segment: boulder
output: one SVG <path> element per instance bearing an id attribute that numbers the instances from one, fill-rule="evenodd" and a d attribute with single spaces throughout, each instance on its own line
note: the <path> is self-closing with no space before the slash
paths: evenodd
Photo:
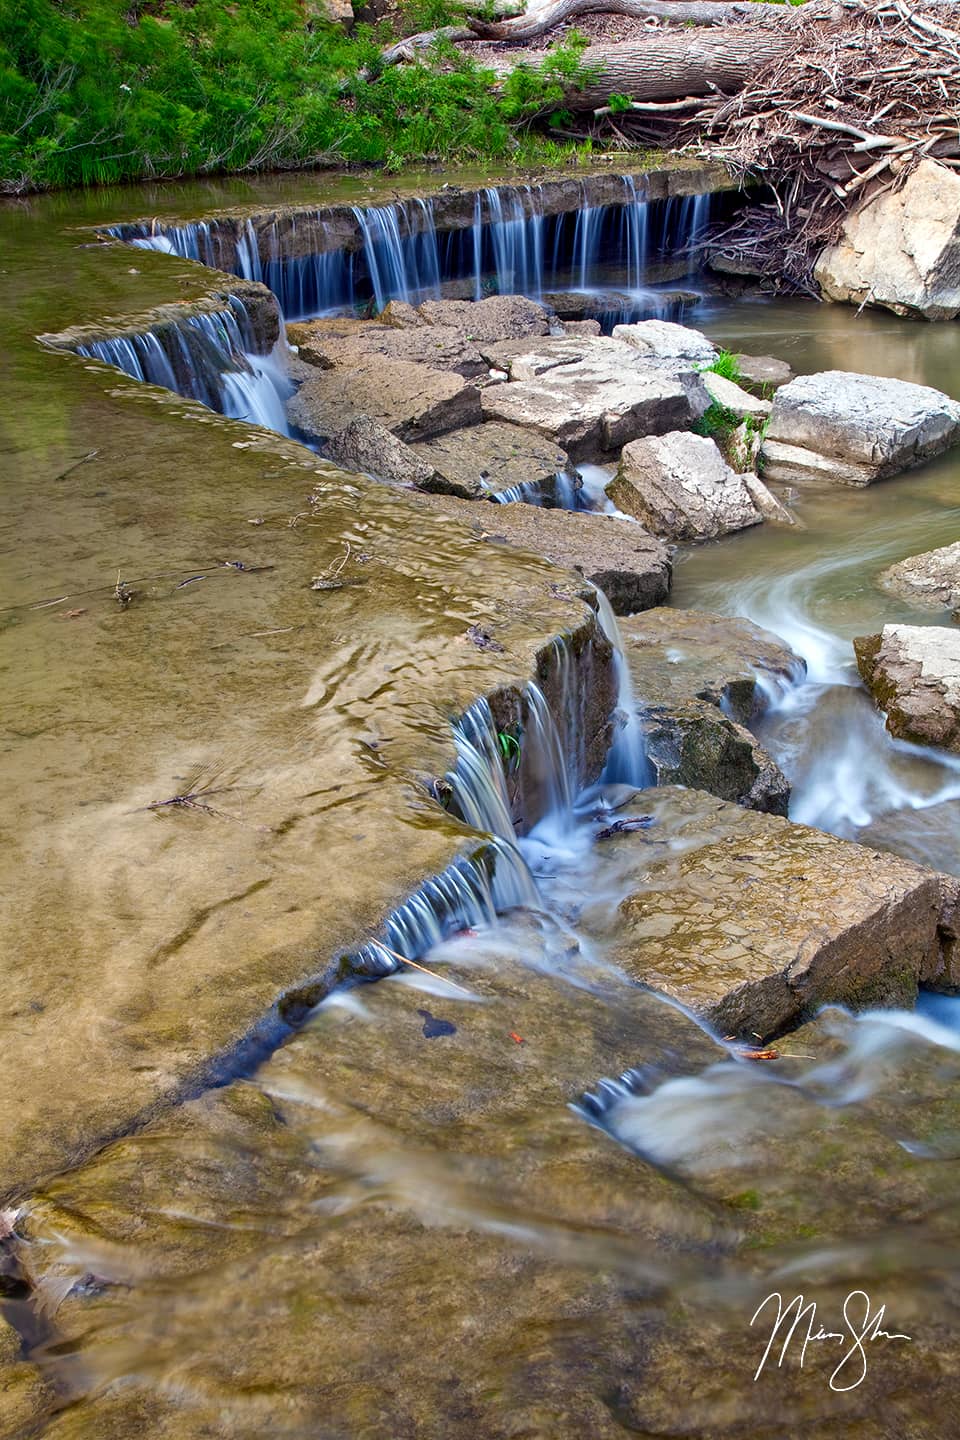
<path id="1" fill-rule="evenodd" d="M 480 394 L 477 387 L 459 375 L 410 362 L 369 355 L 358 360 L 352 368 L 324 370 L 303 384 L 287 404 L 291 423 L 309 437 L 327 439 L 343 430 L 348 423 L 362 415 L 378 421 L 400 438 L 413 442 L 476 423 L 481 419 Z"/>
<path id="2" fill-rule="evenodd" d="M 878 579 L 883 587 L 913 604 L 926 608 L 952 610 L 956 616 L 960 611 L 960 540 L 951 544 L 919 555 L 908 557 L 885 570 Z"/>
<path id="3" fill-rule="evenodd" d="M 308 22 L 319 21 L 339 26 L 346 31 L 352 30 L 355 18 L 351 0 L 302 0 L 304 16 Z"/>
<path id="4" fill-rule="evenodd" d="M 957 883 L 895 856 L 868 849 L 772 815 L 755 813 L 696 791 L 667 788 L 644 792 L 634 803 L 655 817 L 652 828 L 606 841 L 635 867 L 636 882 L 617 912 L 615 957 L 629 974 L 698 1012 L 720 1033 L 762 1044 L 810 1017 L 831 1001 L 855 1008 L 913 1005 L 920 983 L 943 972 L 944 917 Z"/>
<path id="5" fill-rule="evenodd" d="M 674 361 L 710 363 L 717 357 L 717 347 L 700 331 L 671 322 L 659 320 L 648 320 L 643 322 L 614 326 L 613 338 L 636 349 L 648 358 Z"/>
<path id="6" fill-rule="evenodd" d="M 472 499 L 487 497 L 523 486 L 533 495 L 550 498 L 555 491 L 557 475 L 569 472 L 569 459 L 564 451 L 534 431 L 492 421 L 465 429 L 453 431 L 413 447 L 414 455 L 434 474 L 433 482 L 419 487 Z"/>
<path id="7" fill-rule="evenodd" d="M 329 439 L 326 449 L 330 457 L 347 468 L 363 472 L 387 482 L 430 490 L 435 487 L 438 477 L 429 463 L 378 421 L 366 415 L 360 415 Z"/>
<path id="8" fill-rule="evenodd" d="M 791 788 L 784 775 L 746 727 L 767 708 L 771 694 L 803 675 L 804 663 L 777 638 L 746 620 L 692 611 L 657 608 L 620 623 L 624 649 L 647 740 L 648 755 L 660 784 L 684 784 L 754 809 L 786 815 Z"/>
<path id="9" fill-rule="evenodd" d="M 601 334 L 600 322 L 595 319 L 584 319 L 580 320 L 564 320 L 560 322 L 562 333 L 574 335 L 578 334 L 596 336 Z"/>
<path id="10" fill-rule="evenodd" d="M 937 746 L 960 752 L 960 631 L 951 628 L 890 624 L 879 634 L 856 638 L 853 643 L 860 672 L 880 708 L 886 712 L 886 727 L 894 736 L 920 744 Z"/>
<path id="11" fill-rule="evenodd" d="M 761 388 L 768 387 L 776 389 L 792 380 L 794 376 L 793 370 L 787 362 L 771 356 L 759 356 L 740 355 L 736 357 L 740 375 L 744 384 Z"/>
<path id="12" fill-rule="evenodd" d="M 860 487 L 896 474 L 932 458 L 960 440 L 960 404 L 935 389 L 903 381 L 840 371 L 830 371 L 796 378 L 776 392 L 761 452 L 765 478 L 789 482 L 819 479 Z"/>
<path id="13" fill-rule="evenodd" d="M 510 383 L 493 385 L 483 391 L 483 415 L 527 427 L 553 438 L 575 460 L 599 460 L 640 435 L 660 434 L 692 423 L 709 407 L 709 398 L 699 375 L 686 365 L 664 370 L 652 364 L 635 348 L 607 337 L 570 336 L 544 339 L 535 348 L 516 342 L 490 346 L 483 351 L 488 363 L 509 373 Z"/>
<path id="14" fill-rule="evenodd" d="M 954 320 L 960 313 L 960 174 L 929 159 L 920 163 L 902 188 L 890 190 L 853 208 L 847 215 L 838 241 L 821 252 L 813 273 L 826 299 L 880 306 L 900 315 L 919 314 L 931 320 Z"/>
<path id="15" fill-rule="evenodd" d="M 703 380 L 713 402 L 725 408 L 742 420 L 748 418 L 763 421 L 769 416 L 772 407 L 770 401 L 750 394 L 735 382 L 710 370 L 704 370 Z"/>
<path id="16" fill-rule="evenodd" d="M 376 322 L 359 321 L 350 317 L 327 318 L 288 325 L 288 338 L 297 345 L 300 359 L 320 368 L 352 370 L 376 357 L 425 365 L 433 369 L 446 370 L 468 377 L 485 375 L 487 367 L 476 344 L 460 329 L 450 326 L 428 326 L 412 307 L 402 302 L 391 302 Z"/>
<path id="17" fill-rule="evenodd" d="M 666 607 L 654 609 L 621 625 L 625 656 L 630 666 L 636 692 L 643 702 L 670 705 L 697 698 L 721 709 L 742 725 L 749 725 L 769 707 L 771 695 L 804 678 L 805 662 L 776 636 L 744 618 Z"/>
<path id="18" fill-rule="evenodd" d="M 618 508 L 640 520 L 651 532 L 676 541 L 708 540 L 761 522 L 763 518 L 742 477 L 730 468 L 712 439 L 679 430 L 668 434 L 635 440 L 624 447 L 617 475 L 608 488 L 608 494 Z"/>
<path id="19" fill-rule="evenodd" d="M 458 330 L 475 342 L 489 342 L 547 335 L 549 331 L 549 318 L 543 306 L 534 301 L 518 295 L 496 295 L 478 301 L 449 299 L 426 301 L 419 306 L 417 312 L 426 325 Z"/>
<path id="20" fill-rule="evenodd" d="M 567 570 L 574 569 L 604 592 L 616 614 L 627 615 L 663 603 L 669 592 L 672 568 L 668 547 L 639 527 L 610 515 L 542 508 L 524 504 L 479 505 L 446 496 L 430 496 L 431 502 L 472 527 L 478 538 L 489 544 L 504 545 L 540 555 Z"/>

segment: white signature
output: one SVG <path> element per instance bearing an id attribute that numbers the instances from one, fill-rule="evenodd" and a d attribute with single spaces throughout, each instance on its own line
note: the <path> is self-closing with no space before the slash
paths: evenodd
<path id="1" fill-rule="evenodd" d="M 833 1391 L 844 1392 L 857 1388 L 865 1378 L 867 1371 L 867 1356 L 865 1345 L 878 1340 L 897 1341 L 911 1341 L 911 1336 L 882 1329 L 886 1308 L 882 1304 L 874 1314 L 871 1309 L 870 1299 L 866 1291 L 856 1290 L 849 1293 L 843 1305 L 843 1318 L 846 1330 L 842 1332 L 826 1331 L 817 1321 L 817 1306 L 815 1301 L 806 1302 L 801 1294 L 785 1305 L 781 1292 L 771 1292 L 756 1309 L 750 1323 L 752 1327 L 770 1303 L 776 1302 L 775 1321 L 753 1381 L 758 1380 L 782 1331 L 782 1343 L 777 1367 L 782 1366 L 789 1347 L 798 1329 L 802 1340 L 799 1363 L 802 1369 L 808 1345 L 812 1342 L 825 1341 L 849 1346 L 830 1377 L 829 1384 Z"/>

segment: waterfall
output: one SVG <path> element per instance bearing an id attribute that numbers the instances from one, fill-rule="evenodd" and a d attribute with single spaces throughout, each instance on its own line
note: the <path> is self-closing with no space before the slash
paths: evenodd
<path id="1" fill-rule="evenodd" d="M 278 348 L 269 356 L 256 353 L 254 328 L 240 299 L 231 296 L 228 309 L 189 316 L 182 322 L 132 336 L 98 340 L 76 347 L 76 353 L 86 358 L 96 358 L 141 381 L 158 385 L 197 400 L 223 415 L 264 426 L 284 434 L 289 433 L 283 403 L 289 389 Z"/>
<path id="2" fill-rule="evenodd" d="M 641 788 L 655 785 L 655 777 L 647 755 L 644 733 L 629 666 L 624 652 L 623 641 L 617 620 L 607 596 L 597 589 L 598 618 L 605 635 L 613 646 L 618 683 L 618 709 L 625 717 L 625 722 L 612 744 L 601 780 L 603 784 L 625 783 Z"/>
<path id="3" fill-rule="evenodd" d="M 590 204 L 587 184 L 582 185 L 580 209 L 544 216 L 543 191 L 535 185 L 491 187 L 474 192 L 471 207 L 446 232 L 438 232 L 434 199 L 418 198 L 380 206 L 335 207 L 287 214 L 167 224 L 150 221 L 110 226 L 107 233 L 140 247 L 168 253 L 265 283 L 273 291 L 287 320 L 298 320 L 349 310 L 372 299 L 378 310 L 393 299 L 414 303 L 441 295 L 444 282 L 468 279 L 473 299 L 481 299 L 486 285 L 502 294 L 522 294 L 538 300 L 547 290 L 612 288 L 637 298 L 632 308 L 600 317 L 604 327 L 643 315 L 670 313 L 654 292 L 644 288 L 650 261 L 685 254 L 694 267 L 695 243 L 710 220 L 709 194 L 650 202 L 632 175 L 620 176 L 622 195 L 612 204 Z"/>

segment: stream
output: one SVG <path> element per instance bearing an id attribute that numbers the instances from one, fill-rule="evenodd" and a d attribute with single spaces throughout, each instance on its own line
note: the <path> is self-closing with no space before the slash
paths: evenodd
<path id="1" fill-rule="evenodd" d="M 682 1006 L 636 983 L 624 958 L 623 931 L 633 896 L 666 895 L 707 847 L 747 846 L 728 807 L 701 792 L 653 788 L 627 662 L 615 657 L 622 727 L 596 786 L 579 787 L 573 669 L 565 643 L 555 642 L 548 667 L 554 714 L 537 684 L 526 686 L 522 746 L 541 812 L 517 839 L 509 757 L 485 700 L 453 722 L 456 761 L 447 774 L 452 813 L 495 840 L 496 877 L 458 861 L 400 906 L 358 956 L 360 972 L 290 1022 L 283 1040 L 39 1186 L 29 1199 L 30 1291 L 5 1303 L 46 1386 L 42 1420 L 12 1433 L 60 1437 L 393 1437 L 614 1440 L 654 1436 L 909 1440 L 958 1435 L 957 1406 L 960 999 L 922 995 L 916 1010 L 825 1011 L 779 1041 L 779 1059 L 751 1061 Z M 960 874 L 960 759 L 892 740 L 857 677 L 850 640 L 887 622 L 948 623 L 886 595 L 875 582 L 885 565 L 960 536 L 960 461 L 956 454 L 866 490 L 806 489 L 795 499 L 796 529 L 764 526 L 677 553 L 670 605 L 747 617 L 780 637 L 807 662 L 806 679 L 774 689 L 756 732 L 793 784 L 791 819 L 952 874 Z M 960 394 L 960 331 L 823 305 L 704 297 L 687 319 L 730 349 L 785 358 L 798 371 L 839 368 L 898 376 Z M 283 378 L 268 355 L 248 382 L 228 379 L 226 413 L 281 429 Z M 816 1299 L 822 1342 L 802 1351 L 802 1335 L 764 1360 L 772 1293 Z M 350 721 L 350 675 L 332 661 L 310 681 Z M 737 900 L 705 893 L 689 882 L 716 925 L 736 935 Z M 368 767 L 377 770 L 376 693 L 362 696 Z M 121 369 L 156 380 L 165 357 L 131 350 Z M 598 594 L 599 623 L 618 650 L 617 620 Z M 623 222 L 639 284 L 639 219 Z M 196 341 L 212 354 L 223 339 L 211 320 Z M 354 844 L 354 883 L 363 886 L 365 850 Z M 580 216 L 575 243 L 587 254 L 589 220 Z M 531 265 L 518 248 L 497 266 Z M 587 492 L 597 498 L 602 475 L 588 469 Z M 417 670 L 416 634 L 402 667 Z"/>

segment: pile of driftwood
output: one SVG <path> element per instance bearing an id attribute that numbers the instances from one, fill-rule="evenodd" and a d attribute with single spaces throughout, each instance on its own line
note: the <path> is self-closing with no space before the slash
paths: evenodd
<path id="1" fill-rule="evenodd" d="M 571 132 L 630 149 L 657 145 L 690 150 L 727 163 L 742 179 L 765 182 L 773 199 L 769 206 L 752 207 L 738 227 L 722 236 L 722 249 L 805 289 L 816 252 L 835 236 L 850 205 L 904 179 L 924 156 L 960 171 L 960 0 L 815 0 L 798 7 L 733 0 L 553 0 L 527 14 L 493 23 L 475 17 L 445 35 L 469 54 L 479 41 L 501 71 L 544 58 L 524 46 L 544 35 L 558 35 L 585 13 L 627 16 L 644 23 L 632 39 L 615 44 L 591 44 L 582 54 L 581 77 L 568 91 L 565 107 L 575 115 Z M 406 40 L 385 56 L 386 64 L 412 58 L 435 38 L 426 34 Z"/>

